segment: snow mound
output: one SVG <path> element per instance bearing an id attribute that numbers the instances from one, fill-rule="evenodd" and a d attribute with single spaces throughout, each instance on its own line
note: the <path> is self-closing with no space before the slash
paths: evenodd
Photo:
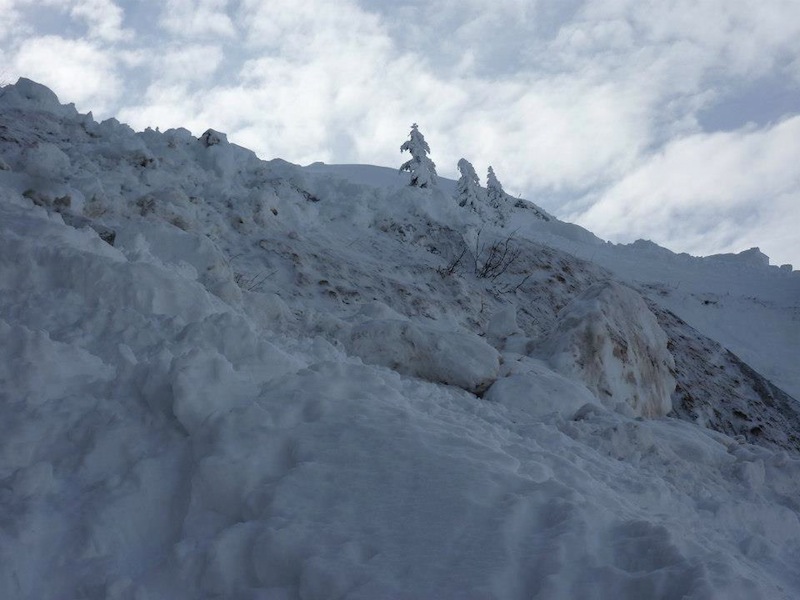
<path id="1" fill-rule="evenodd" d="M 70 158 L 54 144 L 50 143 L 40 143 L 25 151 L 25 164 L 23 170 L 34 177 L 48 179 L 63 179 L 70 170 Z"/>
<path id="2" fill-rule="evenodd" d="M 671 395 L 675 387 L 674 360 L 667 347 L 667 337 L 641 296 L 629 288 L 612 282 L 594 285 L 572 301 L 560 314 L 558 325 L 543 344 L 554 368 L 564 375 L 582 380 L 604 404 L 614 408 L 629 407 L 636 416 L 654 417 L 666 415 L 671 409 Z"/>
<path id="3" fill-rule="evenodd" d="M 179 228 L 160 226 L 156 222 L 153 227 L 129 227 L 121 231 L 115 242 L 122 252 L 130 259 L 154 264 L 163 267 L 170 268 L 188 279 L 199 281 L 211 293 L 228 303 L 237 303 L 241 301 L 241 292 L 234 282 L 234 277 L 229 264 L 221 252 L 209 238 L 180 230 Z"/>
<path id="4" fill-rule="evenodd" d="M 23 108 L 27 110 L 39 110 L 62 116 L 76 116 L 77 112 L 73 104 L 62 105 L 54 92 L 45 86 L 26 78 L 19 78 L 16 84 L 6 86 L 2 88 L 2 104 L 10 108 Z"/>
<path id="5" fill-rule="evenodd" d="M 597 404 L 597 400 L 586 387 L 577 382 L 567 378 L 547 367 L 542 361 L 520 356 L 510 367 L 508 375 L 497 380 L 488 390 L 484 396 L 485 400 L 498 403 L 519 412 L 538 418 L 554 414 L 567 418 L 571 417 L 584 406 Z"/>
<path id="6" fill-rule="evenodd" d="M 499 370 L 499 353 L 475 334 L 455 331 L 441 331 L 426 325 L 403 320 L 380 319 L 364 322 L 354 327 L 346 344 L 348 351 L 362 359 L 365 363 L 384 366 L 402 373 L 433 382 L 457 386 L 473 393 L 481 393 L 497 378 Z"/>

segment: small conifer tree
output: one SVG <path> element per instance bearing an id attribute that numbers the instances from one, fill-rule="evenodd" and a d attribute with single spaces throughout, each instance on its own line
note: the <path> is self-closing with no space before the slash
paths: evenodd
<path id="1" fill-rule="evenodd" d="M 457 183 L 457 201 L 460 207 L 469 207 L 474 211 L 478 212 L 479 196 L 481 191 L 479 178 L 472 164 L 462 157 L 457 164 L 458 169 L 461 175 Z"/>
<path id="2" fill-rule="evenodd" d="M 400 172 L 409 172 L 411 175 L 410 185 L 423 188 L 432 187 L 436 185 L 436 170 L 434 162 L 427 156 L 430 152 L 429 146 L 425 140 L 416 123 L 411 126 L 410 138 L 400 148 L 401 152 L 409 151 L 412 158 L 400 166 Z"/>
<path id="3" fill-rule="evenodd" d="M 492 167 L 488 166 L 487 183 L 487 191 L 489 202 L 494 208 L 500 208 L 503 199 L 506 195 L 500 182 L 497 178 Z"/>

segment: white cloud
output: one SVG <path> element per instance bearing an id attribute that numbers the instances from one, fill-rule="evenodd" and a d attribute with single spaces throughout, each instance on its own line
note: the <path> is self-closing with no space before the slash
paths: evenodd
<path id="1" fill-rule="evenodd" d="M 0 0 L 0 14 L 2 17 L 0 20 L 0 42 L 6 41 L 19 26 L 20 20 L 20 15 L 16 9 L 14 0 Z"/>
<path id="2" fill-rule="evenodd" d="M 229 0 L 165 0 L 159 24 L 168 32 L 180 38 L 201 38 L 205 40 L 212 38 L 232 38 L 237 33 L 228 12 Z"/>
<path id="3" fill-rule="evenodd" d="M 48 23 L 52 27 L 59 22 L 64 30 L 71 23 L 66 19 L 71 18 L 86 25 L 86 37 L 112 42 L 130 40 L 133 32 L 122 27 L 124 12 L 113 0 L 0 0 L 0 12 L 3 16 L 3 24 L 0 24 L 0 39 L 2 39 L 4 31 L 12 33 L 10 37 L 23 38 L 30 32 L 35 31 L 37 23 Z"/>
<path id="4" fill-rule="evenodd" d="M 236 83 L 203 90 L 199 118 L 214 119 L 213 126 L 227 129 L 233 139 L 253 145 L 265 156 L 280 156 L 298 162 L 321 160 L 357 161 L 390 164 L 400 161 L 397 150 L 411 121 L 419 121 L 434 146 L 434 155 L 443 173 L 455 173 L 455 164 L 462 155 L 503 170 L 511 187 L 551 186 L 556 188 L 574 181 L 582 188 L 626 169 L 646 142 L 647 125 L 640 96 L 635 89 L 619 89 L 614 84 L 587 82 L 577 77 L 520 77 L 491 83 L 476 77 L 442 77 L 425 56 L 399 52 L 383 22 L 350 3 L 309 2 L 298 8 L 292 3 L 262 3 L 245 0 L 236 16 L 236 26 L 244 32 L 246 43 L 259 54 L 244 62 Z M 189 88 L 183 105 L 197 105 Z"/>
<path id="5" fill-rule="evenodd" d="M 89 37 L 93 37 L 110 42 L 126 41 L 132 38 L 132 32 L 122 27 L 124 11 L 112 0 L 80 0 L 71 2 L 70 14 L 85 21 L 89 29 Z"/>
<path id="6" fill-rule="evenodd" d="M 208 80 L 218 68 L 223 58 L 222 49 L 218 46 L 214 46 L 194 44 L 188 44 L 169 48 L 156 57 L 152 57 L 154 67 L 160 80 L 174 83 L 188 81 L 199 81 Z"/>
<path id="7" fill-rule="evenodd" d="M 146 92 L 144 103 L 135 107 L 122 109 L 119 113 L 119 119 L 129 124 L 136 129 L 141 130 L 147 127 L 161 127 L 162 129 L 184 127 L 198 135 L 210 125 L 204 126 L 202 119 L 195 118 L 201 107 L 196 100 L 188 93 L 185 85 L 172 85 L 162 84 L 150 87 Z"/>
<path id="8" fill-rule="evenodd" d="M 386 87 L 385 65 L 393 60 L 389 52 L 390 45 L 375 18 L 362 13 L 353 5 L 346 3 L 309 2 L 299 7 L 292 3 L 273 2 L 268 5 L 245 0 L 236 14 L 236 27 L 241 29 L 246 43 L 251 49 L 231 83 L 183 89 L 180 105 L 197 107 L 193 121 L 201 128 L 212 126 L 227 131 L 234 142 L 251 144 L 265 156 L 279 156 L 299 162 L 332 158 L 330 149 L 343 132 L 355 135 L 359 118 L 386 95 L 380 90 Z M 155 84 L 148 93 L 143 106 L 128 110 L 126 114 L 138 112 L 164 118 L 169 114 L 166 105 L 155 111 L 147 109 L 161 93 Z M 158 123 L 169 127 L 175 123 Z"/>
<path id="9" fill-rule="evenodd" d="M 624 178 L 605 193 L 587 211 L 570 215 L 578 222 L 602 236 L 621 241 L 630 241 L 639 237 L 651 239 L 668 247 L 699 254 L 741 250 L 757 245 L 777 262 L 797 262 L 800 257 L 800 210 L 800 172 L 796 167 L 800 162 L 800 115 L 763 130 L 748 130 L 730 133 L 698 134 L 674 141 Z"/>

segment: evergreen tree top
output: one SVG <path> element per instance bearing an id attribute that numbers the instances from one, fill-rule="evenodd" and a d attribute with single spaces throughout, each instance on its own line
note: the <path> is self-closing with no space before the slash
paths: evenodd
<path id="1" fill-rule="evenodd" d="M 436 181 L 436 172 L 435 165 L 431 159 L 427 156 L 430 152 L 430 148 L 425 140 L 416 123 L 412 123 L 411 130 L 408 140 L 401 145 L 400 150 L 402 152 L 407 151 L 411 154 L 412 158 L 400 167 L 400 171 L 406 171 L 411 173 L 411 178 L 410 185 L 423 188 L 435 185 Z"/>
<path id="2" fill-rule="evenodd" d="M 495 175 L 493 168 L 490 166 L 488 167 L 487 182 L 487 188 L 501 192 L 503 191 L 502 185 Z"/>

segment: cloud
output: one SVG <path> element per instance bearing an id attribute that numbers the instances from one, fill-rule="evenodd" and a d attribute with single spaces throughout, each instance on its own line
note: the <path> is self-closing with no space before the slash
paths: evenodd
<path id="1" fill-rule="evenodd" d="M 441 175 L 455 177 L 458 158 L 467 157 L 482 174 L 491 163 L 509 191 L 531 198 L 557 214 L 591 219 L 604 235 L 623 235 L 601 216 L 650 186 L 659 200 L 660 230 L 676 250 L 717 251 L 743 241 L 743 213 L 755 214 L 749 229 L 779 238 L 780 221 L 769 216 L 755 198 L 775 196 L 777 206 L 790 201 L 795 188 L 777 188 L 773 179 L 757 178 L 731 192 L 737 212 L 701 233 L 683 226 L 710 173 L 698 172 L 690 182 L 680 178 L 676 165 L 739 155 L 759 160 L 755 147 L 760 134 L 771 140 L 800 108 L 794 100 L 800 88 L 800 5 L 793 0 L 613 0 L 449 0 L 388 3 L 377 0 L 308 0 L 300 4 L 292 0 L 167 0 L 163 3 L 116 4 L 110 0 L 42 0 L 34 11 L 33 0 L 0 0 L 16 22 L 5 55 L 14 66 L 87 109 L 112 112 L 135 126 L 187 127 L 198 134 L 210 126 L 227 132 L 231 141 L 251 147 L 265 158 L 280 157 L 295 162 L 356 162 L 397 166 L 403 161 L 398 151 L 412 121 L 420 123 Z M 695 192 L 685 197 L 662 191 L 665 172 Z M 627 213 L 620 222 L 650 232 Z M 53 34 L 53 13 L 64 21 L 63 31 Z M 727 160 L 743 169 L 745 158 Z"/>
<path id="2" fill-rule="evenodd" d="M 212 45 L 188 44 L 166 48 L 158 57 L 153 57 L 153 67 L 159 80 L 172 83 L 198 81 L 208 81 L 218 69 L 223 59 L 223 52 L 220 46 Z"/>
<path id="3" fill-rule="evenodd" d="M 639 91 L 578 76 L 522 76 L 489 81 L 472 75 L 442 76 L 425 53 L 401 52 L 391 34 L 393 25 L 351 3 L 308 2 L 299 7 L 290 2 L 265 4 L 244 0 L 232 17 L 249 51 L 232 82 L 201 90 L 185 89 L 180 105 L 197 107 L 192 121 L 227 130 L 233 140 L 252 146 L 264 156 L 280 156 L 300 163 L 322 160 L 399 164 L 398 148 L 411 121 L 419 121 L 433 145 L 441 173 L 454 175 L 457 160 L 465 154 L 478 164 L 492 164 L 507 175 L 506 184 L 516 188 L 577 186 L 580 190 L 624 171 L 647 141 L 647 121 Z M 124 111 L 123 116 L 136 120 L 137 115 L 152 118 L 173 112 L 167 104 L 154 111 L 153 99 L 163 94 L 154 87 L 141 106 Z M 167 85 L 174 104 L 175 85 Z M 513 18 L 516 13 L 509 9 L 503 18 Z M 178 124 L 161 122 L 161 127 Z"/>
<path id="4" fill-rule="evenodd" d="M 621 241 L 631 241 L 639 237 L 651 239 L 665 246 L 699 254 L 742 250 L 752 246 L 759 246 L 776 262 L 796 262 L 800 255 L 800 241 L 797 236 L 800 225 L 800 172 L 795 166 L 800 163 L 800 115 L 764 129 L 722 133 L 692 135 L 672 142 L 633 171 L 606 192 L 587 210 L 569 215 L 574 220 L 602 236 Z"/>
<path id="5" fill-rule="evenodd" d="M 124 29 L 122 25 L 124 12 L 113 0 L 82 0 L 71 3 L 70 14 L 74 17 L 84 20 L 87 24 L 89 37 L 111 42 L 130 40 L 133 35 L 132 31 Z"/>
<path id="6" fill-rule="evenodd" d="M 229 0 L 165 0 L 159 22 L 161 27 L 169 33 L 180 38 L 202 39 L 207 40 L 211 38 L 233 38 L 236 34 L 236 30 L 228 13 L 229 7 Z"/>
<path id="7" fill-rule="evenodd" d="M 125 111 L 125 116 L 140 121 L 135 115 L 167 116 L 170 104 L 194 107 L 191 121 L 200 129 L 210 126 L 227 131 L 234 142 L 251 145 L 265 157 L 278 156 L 299 162 L 332 159 L 334 147 L 355 158 L 351 144 L 342 144 L 343 139 L 358 136 L 358 122 L 374 105 L 386 100 L 392 103 L 385 90 L 389 87 L 384 70 L 396 67 L 390 44 L 377 19 L 361 11 L 352 3 L 307 2 L 303 4 L 273 2 L 268 5 L 244 0 L 232 16 L 236 28 L 241 31 L 247 52 L 239 59 L 236 73 L 229 75 L 230 82 L 220 81 L 202 88 L 187 86 L 178 91 L 170 84 L 170 102 L 153 111 L 154 101 L 164 94 L 161 81 L 152 85 L 142 103 Z M 179 124 L 161 122 L 162 127 Z M 391 144 L 399 147 L 402 139 Z"/>
<path id="8" fill-rule="evenodd" d="M 0 15 L 4 15 L 0 21 L 0 42 L 4 41 L 11 37 L 11 36 L 19 26 L 20 22 L 20 15 L 15 6 L 14 0 L 0 0 Z"/>
<path id="9" fill-rule="evenodd" d="M 122 27 L 124 12 L 113 0 L 0 0 L 0 12 L 3 16 L 4 23 L 0 26 L 0 39 L 4 38 L 3 33 L 18 40 L 23 39 L 30 34 L 57 33 L 67 36 L 67 32 L 78 23 L 82 23 L 86 30 L 79 33 L 84 37 L 111 42 L 130 40 L 134 32 Z"/>

